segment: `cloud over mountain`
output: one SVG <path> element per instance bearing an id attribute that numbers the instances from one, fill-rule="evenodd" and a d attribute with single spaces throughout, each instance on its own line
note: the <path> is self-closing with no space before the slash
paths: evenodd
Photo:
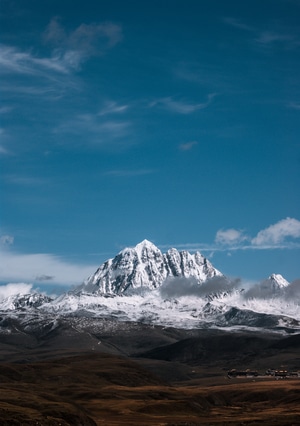
<path id="1" fill-rule="evenodd" d="M 185 296 L 189 296 L 202 297 L 212 293 L 226 292 L 239 287 L 240 283 L 238 279 L 231 281 L 226 277 L 221 275 L 222 276 L 216 276 L 208 279 L 199 285 L 199 283 L 195 277 L 171 277 L 167 278 L 160 288 L 160 293 L 162 297 L 167 298 L 175 298 Z"/>
<path id="2" fill-rule="evenodd" d="M 8 297 L 13 295 L 30 293 L 32 289 L 32 284 L 24 283 L 8 283 L 8 284 L 0 286 L 0 301 Z"/>

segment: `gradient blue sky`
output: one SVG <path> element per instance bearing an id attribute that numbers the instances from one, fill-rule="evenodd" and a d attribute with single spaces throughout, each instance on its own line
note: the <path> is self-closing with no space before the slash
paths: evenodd
<path id="1" fill-rule="evenodd" d="M 0 116 L 1 206 L 0 219 L 1 249 L 0 282 L 28 282 L 43 288 L 80 283 L 104 261 L 126 246 L 131 246 L 147 238 L 164 251 L 170 247 L 201 251 L 222 273 L 250 280 L 260 280 L 273 273 L 280 273 L 290 281 L 300 277 L 300 193 L 300 2 L 296 0 L 159 0 L 102 0 L 96 1 L 58 0 L 0 0 L 0 61 L 1 95 Z"/>

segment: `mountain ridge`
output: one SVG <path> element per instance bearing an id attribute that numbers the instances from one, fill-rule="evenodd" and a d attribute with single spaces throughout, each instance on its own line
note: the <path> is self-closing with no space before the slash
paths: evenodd
<path id="1" fill-rule="evenodd" d="M 152 289 L 159 288 L 167 278 L 178 277 L 195 278 L 199 284 L 210 278 L 217 276 L 223 276 L 223 274 L 219 271 L 199 252 L 192 254 L 187 251 L 179 251 L 175 248 L 171 248 L 164 255 L 154 244 L 147 240 L 143 240 L 133 248 L 129 247 L 122 250 L 112 259 L 106 261 L 79 287 L 77 291 L 84 291 L 90 293 L 102 293 L 125 294 L 131 289 L 136 289 L 142 287 Z"/>

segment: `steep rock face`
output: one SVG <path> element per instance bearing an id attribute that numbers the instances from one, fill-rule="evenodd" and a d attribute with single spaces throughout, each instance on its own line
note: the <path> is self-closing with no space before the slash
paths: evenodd
<path id="1" fill-rule="evenodd" d="M 127 248 L 123 250 L 113 259 L 109 260 L 99 267 L 97 271 L 84 282 L 77 290 L 92 293 L 110 293 L 121 294 L 133 289 L 142 288 L 153 289 L 158 288 L 168 277 L 193 277 L 200 283 L 210 278 L 223 275 L 218 270 L 214 268 L 210 262 L 199 253 L 191 254 L 185 250 L 180 252 L 174 248 L 169 250 L 164 254 L 151 242 L 144 240 L 133 248 Z"/>

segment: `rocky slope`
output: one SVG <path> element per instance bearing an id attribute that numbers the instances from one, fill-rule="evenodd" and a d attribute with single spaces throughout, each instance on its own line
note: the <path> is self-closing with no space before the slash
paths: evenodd
<path id="1" fill-rule="evenodd" d="M 109 293 L 116 294 L 125 294 L 135 289 L 145 288 L 152 290 L 160 287 L 167 278 L 177 277 L 194 278 L 199 284 L 211 278 L 218 276 L 222 276 L 221 272 L 214 268 L 210 262 L 198 252 L 192 254 L 186 251 L 179 251 L 173 247 L 164 254 L 151 242 L 144 240 L 133 248 L 126 248 L 119 253 L 115 258 L 110 259 L 100 266 L 96 272 L 86 280 L 84 284 L 76 290 L 88 293 L 99 294 Z"/>

